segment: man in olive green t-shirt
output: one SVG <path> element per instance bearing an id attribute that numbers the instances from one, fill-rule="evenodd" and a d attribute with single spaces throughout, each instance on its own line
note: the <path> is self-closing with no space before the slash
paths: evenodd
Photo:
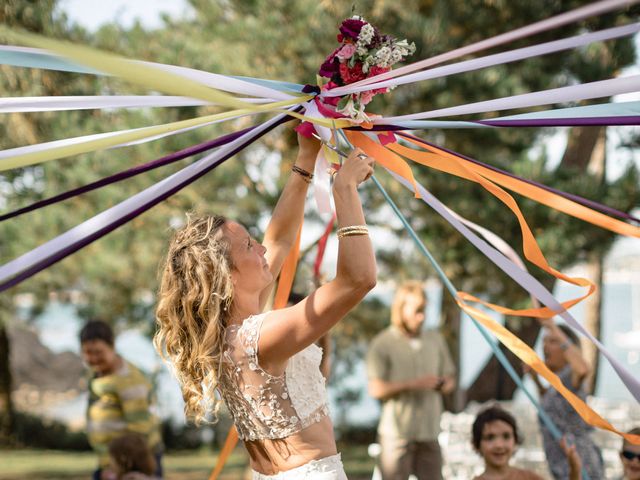
<path id="1" fill-rule="evenodd" d="M 437 439 L 440 431 L 440 417 L 443 409 L 442 394 L 450 393 L 455 387 L 455 369 L 450 354 L 442 336 L 436 331 L 421 331 L 425 319 L 426 297 L 422 285 L 418 282 L 407 282 L 398 289 L 392 306 L 391 325 L 374 338 L 367 355 L 368 388 L 371 396 L 382 401 L 382 411 L 378 429 L 379 440 L 381 445 L 380 466 L 383 480 L 406 480 L 411 473 L 421 480 L 441 479 L 442 456 Z"/>

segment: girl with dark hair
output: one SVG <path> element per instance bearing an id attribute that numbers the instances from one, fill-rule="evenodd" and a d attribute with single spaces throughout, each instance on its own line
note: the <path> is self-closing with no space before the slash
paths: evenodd
<path id="1" fill-rule="evenodd" d="M 483 457 L 485 464 L 485 471 L 473 480 L 488 480 L 492 479 L 509 480 L 544 480 L 535 473 L 514 467 L 509 464 L 518 444 L 521 443 L 515 419 L 510 413 L 497 406 L 493 406 L 481 411 L 477 416 L 472 427 L 472 442 L 475 450 Z"/>
<path id="2" fill-rule="evenodd" d="M 515 418 L 507 411 L 498 406 L 492 406 L 481 411 L 477 416 L 472 427 L 472 443 L 475 450 L 483 457 L 485 464 L 485 469 L 482 474 L 474 478 L 474 480 L 544 480 L 538 474 L 509 465 L 511 459 L 522 440 L 520 436 Z M 580 458 L 576 452 L 575 446 L 568 446 L 563 438 L 560 444 L 561 451 L 566 457 L 570 466 L 566 480 L 579 480 L 581 467 Z"/>

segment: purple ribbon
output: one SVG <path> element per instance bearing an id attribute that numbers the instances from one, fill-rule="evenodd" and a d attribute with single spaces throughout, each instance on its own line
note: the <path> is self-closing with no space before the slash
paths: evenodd
<path id="1" fill-rule="evenodd" d="M 184 149 L 173 153 L 161 158 L 126 170 L 77 188 L 33 203 L 29 205 L 7 213 L 0 215 L 0 222 L 46 206 L 51 205 L 70 198 L 137 175 L 174 162 L 209 150 L 227 144 L 256 127 L 254 126 L 193 146 Z"/>
<path id="2" fill-rule="evenodd" d="M 91 234 L 84 237 L 62 249 L 55 254 L 34 265 L 8 280 L 4 282 L 0 283 L 0 292 L 4 291 L 18 284 L 79 250 L 138 216 L 172 195 L 210 171 L 216 168 L 237 153 L 277 126 L 293 119 L 292 117 L 285 116 L 268 127 L 254 137 L 243 143 L 197 174 L 176 185 L 159 196 L 155 197 L 123 217 L 117 219 Z M 236 134 L 240 136 L 241 132 Z"/>
<path id="3" fill-rule="evenodd" d="M 490 119 L 482 120 L 471 120 L 465 122 L 469 124 L 476 124 L 497 127 L 559 127 L 596 126 L 611 126 L 640 125 L 640 116 L 602 116 L 600 117 L 558 118 L 520 119 L 512 119 L 494 120 Z M 364 128 L 360 126 L 356 126 L 345 128 L 345 130 L 365 131 L 392 131 L 415 130 L 421 127 L 411 126 L 405 126 L 389 124 L 375 124 L 368 128 Z"/>
<path id="4" fill-rule="evenodd" d="M 474 122 L 480 124 L 501 127 L 539 127 L 562 126 L 609 126 L 632 125 L 640 125 L 640 116 L 610 116 L 608 117 L 592 117 L 570 118 L 527 119 L 497 120 L 482 120 Z"/>

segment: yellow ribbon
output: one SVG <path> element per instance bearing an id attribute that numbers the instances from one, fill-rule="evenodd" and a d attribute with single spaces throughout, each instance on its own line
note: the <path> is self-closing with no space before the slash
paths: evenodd
<path id="1" fill-rule="evenodd" d="M 243 110 L 235 110 L 207 116 L 148 127 L 133 131 L 126 131 L 104 138 L 83 141 L 75 144 L 50 148 L 46 150 L 19 154 L 9 157 L 0 160 L 0 171 L 27 166 L 51 160 L 99 150 L 126 143 L 180 130 L 186 128 L 200 125 L 215 121 L 243 115 L 249 115 L 257 113 L 251 110 L 241 109 Z"/>
<path id="2" fill-rule="evenodd" d="M 34 47 L 45 49 L 99 71 L 104 72 L 150 89 L 169 94 L 196 98 L 229 107 L 253 109 L 253 105 L 242 101 L 235 97 L 182 76 L 140 62 L 132 61 L 123 57 L 88 47 L 48 38 L 31 33 L 21 32 L 2 27 L 0 33 L 11 40 Z M 298 103 L 297 99 L 292 103 Z"/>

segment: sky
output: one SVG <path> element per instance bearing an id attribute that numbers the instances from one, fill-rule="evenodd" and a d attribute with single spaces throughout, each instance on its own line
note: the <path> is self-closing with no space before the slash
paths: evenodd
<path id="1" fill-rule="evenodd" d="M 126 27 L 131 26 L 137 19 L 147 28 L 157 28 L 162 26 L 161 15 L 167 13 L 173 16 L 189 15 L 192 11 L 185 0 L 111 0 L 107 1 L 101 0 L 61 0 L 59 8 L 66 13 L 69 18 L 90 30 L 96 30 L 102 24 L 116 21 Z"/>

